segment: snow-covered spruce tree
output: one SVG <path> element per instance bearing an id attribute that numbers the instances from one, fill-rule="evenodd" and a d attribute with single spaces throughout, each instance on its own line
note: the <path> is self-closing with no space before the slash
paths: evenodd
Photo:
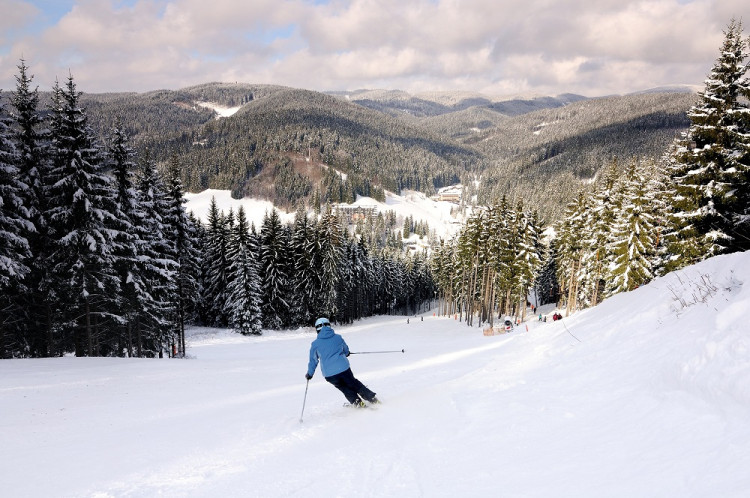
<path id="1" fill-rule="evenodd" d="M 459 279 L 454 277 L 455 273 L 454 264 L 456 260 L 454 254 L 456 239 L 454 238 L 448 241 L 442 240 L 434 251 L 430 261 L 431 271 L 437 287 L 439 294 L 438 296 L 440 300 L 439 309 L 440 314 L 445 315 L 452 314 L 454 310 L 455 296 L 457 292 L 455 284 Z"/>
<path id="2" fill-rule="evenodd" d="M 250 237 L 251 239 L 250 227 L 244 207 L 240 206 L 236 215 L 230 210 L 229 220 L 227 224 L 228 233 L 227 250 L 226 256 L 230 266 L 238 254 L 241 247 L 251 245 Z M 233 277 L 231 271 L 228 271 L 228 276 L 227 278 L 230 283 Z"/>
<path id="3" fill-rule="evenodd" d="M 338 279 L 336 293 L 338 313 L 336 317 L 337 322 L 342 323 L 350 323 L 353 321 L 354 309 L 354 295 L 357 283 L 354 279 L 355 269 L 354 270 L 355 259 L 354 255 L 356 244 L 348 238 L 347 228 L 342 225 L 342 230 L 341 241 L 342 245 L 341 252 L 341 260 L 338 267 Z"/>
<path id="4" fill-rule="evenodd" d="M 227 308 L 232 326 L 235 331 L 244 335 L 260 335 L 262 327 L 261 296 L 262 292 L 259 279 L 257 256 L 253 254 L 248 223 L 244 209 L 240 206 L 237 216 L 237 222 L 232 229 L 230 247 L 230 277 L 227 292 Z"/>
<path id="5" fill-rule="evenodd" d="M 523 318 L 525 314 L 527 297 L 541 266 L 541 256 L 538 251 L 539 247 L 539 239 L 538 228 L 533 217 L 524 211 L 522 203 L 519 202 L 516 212 L 516 222 L 517 230 L 519 235 L 516 254 L 516 258 L 518 270 L 517 277 L 517 287 L 518 291 L 520 313 Z"/>
<path id="6" fill-rule="evenodd" d="M 465 312 L 466 324 L 471 326 L 477 300 L 477 293 L 476 284 L 479 274 L 480 242 L 485 220 L 483 211 L 479 211 L 477 214 L 468 219 L 457 240 L 456 252 L 457 262 L 461 278 L 461 284 L 459 298 L 459 313 L 463 321 Z"/>
<path id="7" fill-rule="evenodd" d="M 382 269 L 382 279 L 381 298 L 383 309 L 385 314 L 392 314 L 396 313 L 399 297 L 401 278 L 401 270 L 395 258 L 389 253 L 389 249 L 385 249 L 381 251 Z"/>
<path id="8" fill-rule="evenodd" d="M 613 230 L 616 216 L 621 207 L 622 197 L 619 187 L 620 171 L 617 162 L 613 161 L 605 169 L 602 180 L 593 194 L 591 210 L 587 214 L 588 237 L 584 242 L 584 250 L 581 261 L 581 270 L 579 274 L 587 275 L 581 294 L 586 306 L 594 306 L 605 298 L 605 283 L 610 280 L 609 269 L 612 259 L 612 255 L 609 249 L 612 237 L 616 234 Z"/>
<path id="9" fill-rule="evenodd" d="M 139 250 L 145 237 L 143 220 L 145 216 L 140 207 L 136 190 L 133 182 L 136 166 L 134 160 L 135 154 L 123 129 L 122 123 L 118 120 L 113 130 L 108 156 L 108 168 L 113 174 L 116 205 L 115 224 L 112 228 L 114 235 L 113 254 L 115 259 L 114 264 L 120 279 L 119 315 L 124 319 L 114 352 L 119 355 L 124 353 L 133 356 L 133 330 L 144 303 L 150 299 L 143 277 L 144 273 L 143 264 Z"/>
<path id="10" fill-rule="evenodd" d="M 614 236 L 610 248 L 613 257 L 612 266 L 610 270 L 611 277 L 607 290 L 609 295 L 634 289 L 650 281 L 654 276 L 653 262 L 656 251 L 656 227 L 653 212 L 654 201 L 651 196 L 653 192 L 649 191 L 649 181 L 648 174 L 643 165 L 633 161 L 626 170 L 622 182 L 622 206 L 616 217 L 612 232 Z"/>
<path id="11" fill-rule="evenodd" d="M 275 209 L 265 215 L 260 231 L 260 251 L 259 256 L 263 295 L 262 310 L 264 328 L 279 329 L 283 327 L 289 315 L 290 306 L 287 300 L 287 291 L 289 287 L 289 270 L 287 263 L 288 244 L 286 239 L 286 235 L 278 214 Z"/>
<path id="12" fill-rule="evenodd" d="M 408 277 L 412 286 L 412 291 L 407 297 L 409 300 L 409 307 L 408 312 L 416 314 L 425 303 L 429 303 L 432 299 L 434 295 L 435 288 L 430 276 L 429 266 L 427 264 L 426 257 L 423 253 L 407 254 L 405 265 L 408 272 Z"/>
<path id="13" fill-rule="evenodd" d="M 588 221 L 586 214 L 590 208 L 591 203 L 588 195 L 582 191 L 573 202 L 569 203 L 566 209 L 565 215 L 558 228 L 557 250 L 558 262 L 557 260 L 558 279 L 560 283 L 562 297 L 565 302 L 567 315 L 578 309 L 579 284 L 582 278 L 588 277 L 580 273 L 581 263 L 586 250 L 583 241 L 589 238 L 586 222 Z"/>
<path id="14" fill-rule="evenodd" d="M 669 269 L 678 268 L 717 254 L 747 249 L 750 245 L 747 232 L 748 170 L 750 166 L 750 123 L 749 108 L 750 88 L 747 77 L 747 41 L 742 39 L 742 23 L 733 19 L 727 28 L 720 53 L 706 81 L 699 103 L 692 107 L 688 114 L 691 124 L 686 136 L 676 142 L 670 155 L 667 170 L 675 191 L 673 198 L 673 213 L 676 229 L 671 235 Z"/>
<path id="15" fill-rule="evenodd" d="M 115 197 L 109 177 L 104 174 L 102 153 L 87 122 L 87 117 L 80 105 L 80 95 L 70 75 L 64 89 L 55 84 L 51 122 L 53 165 L 51 175 L 54 181 L 49 190 L 48 198 L 49 204 L 48 213 L 52 243 L 54 250 L 46 262 L 54 280 L 54 284 L 61 292 L 57 295 L 64 304 L 65 320 L 73 330 L 73 348 L 77 356 L 102 354 L 100 346 L 107 338 L 98 336 L 112 326 L 111 319 L 119 320 L 114 299 L 118 295 L 119 279 L 114 267 L 112 226 L 115 220 Z"/>
<path id="16" fill-rule="evenodd" d="M 319 274 L 317 270 L 315 260 L 317 248 L 316 225 L 315 220 L 309 217 L 301 206 L 296 211 L 292 229 L 291 248 L 293 272 L 291 277 L 295 298 L 291 304 L 292 323 L 300 325 L 309 325 L 316 319 L 315 312 L 320 285 Z"/>
<path id="17" fill-rule="evenodd" d="M 177 156 L 173 155 L 169 161 L 166 198 L 168 209 L 165 220 L 167 238 L 170 242 L 170 247 L 174 249 L 174 258 L 177 263 L 175 284 L 176 291 L 172 298 L 172 309 L 176 312 L 173 321 L 175 328 L 175 336 L 177 340 L 177 354 L 183 358 L 186 352 L 185 337 L 185 326 L 191 304 L 196 298 L 198 286 L 197 277 L 199 273 L 200 255 L 200 249 L 197 244 L 194 227 L 186 211 L 183 185 L 181 178 L 181 169 Z"/>
<path id="18" fill-rule="evenodd" d="M 375 287 L 372 258 L 370 256 L 368 248 L 362 239 L 355 242 L 351 241 L 357 245 L 352 251 L 352 259 L 353 279 L 356 284 L 353 297 L 354 303 L 353 320 L 372 315 L 374 303 L 373 294 L 375 291 Z"/>
<path id="19" fill-rule="evenodd" d="M 492 207 L 483 213 L 483 221 L 480 225 L 477 260 L 478 265 L 476 279 L 474 283 L 477 315 L 480 323 L 492 320 L 493 310 L 493 285 L 497 272 L 498 252 L 497 242 L 502 238 L 495 235 L 499 232 L 492 229 L 494 218 L 492 214 Z"/>
<path id="20" fill-rule="evenodd" d="M 194 324 L 202 325 L 208 323 L 207 316 L 208 305 L 205 298 L 208 269 L 203 250 L 206 246 L 207 234 L 206 228 L 192 210 L 188 214 L 188 218 L 191 225 L 196 248 L 198 260 L 196 270 L 195 281 L 195 299 L 187 306 L 188 321 Z M 250 244 L 255 248 L 254 242 Z"/>
<path id="21" fill-rule="evenodd" d="M 23 204 L 21 193 L 27 186 L 18 181 L 17 156 L 15 147 L 11 139 L 10 119 L 0 102 L 0 358 L 8 358 L 17 354 L 24 349 L 21 343 L 18 302 L 17 297 L 23 279 L 30 271 L 27 263 L 31 254 L 26 234 L 34 229 L 29 217 L 29 212 Z"/>
<path id="22" fill-rule="evenodd" d="M 168 237 L 169 228 L 165 224 L 168 216 L 169 206 L 164 184 L 154 162 L 147 151 L 141 162 L 140 173 L 137 184 L 139 204 L 143 217 L 139 224 L 143 229 L 138 248 L 138 260 L 141 267 L 141 277 L 145 286 L 144 292 L 147 299 L 141 302 L 141 308 L 135 326 L 134 336 L 131 340 L 134 344 L 136 356 L 154 356 L 169 347 L 171 339 L 169 334 L 171 319 L 175 315 L 172 296 L 176 293 L 176 277 L 178 265 L 172 241 Z"/>
<path id="23" fill-rule="evenodd" d="M 557 278 L 557 247 L 556 240 L 552 240 L 549 246 L 544 250 L 541 263 L 541 268 L 538 275 L 535 287 L 539 306 L 550 303 L 556 303 L 560 298 L 560 293 L 559 284 Z"/>
<path id="24" fill-rule="evenodd" d="M 338 218 L 330 210 L 321 217 L 316 236 L 318 241 L 320 268 L 319 308 L 317 314 L 323 316 L 338 316 L 338 301 L 337 296 L 340 273 L 340 266 L 343 256 L 343 244 L 341 227 Z"/>
<path id="25" fill-rule="evenodd" d="M 498 312 L 504 315 L 513 314 L 515 304 L 519 301 L 517 293 L 518 287 L 519 263 L 516 257 L 520 240 L 520 235 L 516 221 L 516 215 L 504 195 L 500 203 L 493 211 L 495 220 L 492 224 L 493 236 L 498 242 L 496 249 L 498 253 L 495 259 L 497 277 L 496 278 L 496 288 L 494 301 L 499 303 Z"/>
<path id="26" fill-rule="evenodd" d="M 228 272 L 229 268 L 228 249 L 230 235 L 228 218 L 219 210 L 214 196 L 212 198 L 207 219 L 205 247 L 203 249 L 203 258 L 206 262 L 206 274 L 205 298 L 207 303 L 208 317 L 208 323 L 213 326 L 224 326 L 229 322 L 225 307 L 226 299 L 226 292 L 228 285 Z"/>
<path id="27" fill-rule="evenodd" d="M 18 306 L 22 313 L 26 350 L 23 354 L 33 356 L 47 356 L 60 353 L 53 334 L 55 305 L 54 289 L 49 283 L 49 273 L 45 262 L 53 249 L 48 233 L 46 192 L 51 181 L 49 156 L 48 131 L 45 127 L 39 104 L 38 90 L 32 87 L 32 78 L 23 59 L 19 63 L 16 79 L 16 88 L 11 97 L 13 120 L 13 138 L 17 153 L 18 181 L 26 187 L 20 191 L 23 206 L 27 209 L 33 226 L 28 228 L 24 236 L 30 245 L 30 257 L 27 262 L 30 271 L 24 278 L 22 291 L 19 296 Z"/>

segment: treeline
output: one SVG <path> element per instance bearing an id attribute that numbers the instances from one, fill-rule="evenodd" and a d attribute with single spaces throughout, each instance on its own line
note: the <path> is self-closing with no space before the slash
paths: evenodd
<path id="1" fill-rule="evenodd" d="M 526 212 L 520 203 L 513 209 L 503 197 L 501 202 L 486 209 L 481 209 L 469 218 L 461 232 L 451 240 L 441 245 L 436 251 L 432 259 L 432 270 L 440 293 L 442 314 L 457 314 L 471 326 L 477 318 L 480 325 L 488 321 L 491 327 L 497 315 L 522 315 L 525 311 L 529 291 L 533 287 L 545 251 L 540 240 L 539 223 L 536 215 Z"/>
<path id="2" fill-rule="evenodd" d="M 549 224 L 563 216 L 567 203 L 573 200 L 576 193 L 600 176 L 602 167 L 615 160 L 626 163 L 632 158 L 645 161 L 657 160 L 666 154 L 675 138 L 690 125 L 686 112 L 696 100 L 695 94 L 681 93 L 656 93 L 584 100 L 560 108 L 534 112 L 504 121 L 500 126 L 488 129 L 466 140 L 467 145 L 472 144 L 491 162 L 483 174 L 481 183 L 476 190 L 478 201 L 485 204 L 496 203 L 499 191 L 511 199 L 523 199 L 525 204 L 539 213 L 540 218 Z"/>
<path id="3" fill-rule="evenodd" d="M 742 24 L 733 20 L 728 27 L 720 55 L 711 71 L 698 101 L 687 114 L 691 124 L 687 132 L 675 141 L 669 153 L 658 164 L 633 162 L 618 177 L 616 165 L 611 167 L 596 191 L 579 194 L 577 200 L 569 205 L 565 218 L 559 225 L 556 246 L 558 275 L 562 289 L 563 301 L 569 311 L 596 304 L 606 296 L 633 289 L 664 273 L 678 269 L 712 256 L 750 249 L 750 82 L 746 77 L 749 40 L 742 40 Z"/>
<path id="4" fill-rule="evenodd" d="M 401 256 L 401 250 L 377 249 L 367 243 L 365 237 L 352 236 L 341 219 L 329 210 L 320 216 L 307 214 L 302 208 L 296 211 L 294 223 L 282 225 L 276 210 L 266 214 L 259 230 L 249 225 L 243 208 L 224 214 L 213 201 L 206 226 L 201 231 L 203 254 L 202 291 L 198 305 L 196 322 L 219 327 L 232 327 L 240 333 L 260 333 L 261 328 L 273 329 L 308 326 L 318 317 L 325 316 L 340 323 L 349 323 L 360 318 L 377 314 L 415 313 L 434 298 L 434 287 L 428 265 L 423 255 Z"/>
<path id="5" fill-rule="evenodd" d="M 189 302 L 196 290 L 193 275 L 197 261 L 191 235 L 193 225 L 185 211 L 178 163 L 172 162 L 167 178 L 163 180 L 151 158 L 145 157 L 136 178 L 133 174 L 132 152 L 119 126 L 112 131 L 109 148 L 103 147 L 97 140 L 80 105 L 80 95 L 71 76 L 63 87 L 55 83 L 49 108 L 43 111 L 24 62 L 20 63 L 16 91 L 12 93 L 10 117 L 2 108 L 2 147 L 0 221 L 0 353 L 1 357 L 75 355 L 157 355 L 166 351 L 184 353 L 184 328 Z"/>
<path id="6" fill-rule="evenodd" d="M 268 215 L 258 234 L 247 224 L 243 212 L 225 215 L 214 209 L 206 227 L 185 211 L 180 158 L 172 154 L 160 175 L 155 158 L 147 153 L 138 157 L 121 125 L 114 126 L 104 146 L 92 129 L 71 75 L 64 86 L 54 85 L 50 107 L 42 109 L 23 60 L 7 108 L 0 106 L 0 357 L 42 357 L 74 353 L 79 356 L 140 356 L 185 355 L 185 323 L 200 323 L 230 326 L 243 333 L 259 333 L 262 327 L 308 326 L 317 314 L 345 322 L 374 313 L 412 312 L 433 295 L 430 274 L 422 257 L 401 258 L 384 249 L 375 254 L 362 242 L 348 236 L 338 219 L 329 213 L 319 220 L 299 214 L 294 226 L 282 226 L 275 212 Z"/>
<path id="7" fill-rule="evenodd" d="M 741 22 L 731 21 L 723 46 L 697 102 L 687 113 L 690 125 L 686 133 L 674 140 L 670 151 L 658 161 L 633 159 L 625 168 L 612 161 L 591 188 L 581 190 L 554 226 L 555 235 L 547 251 L 535 250 L 533 223 L 527 240 L 523 236 L 520 209 L 511 217 L 504 204 L 481 212 L 470 220 L 460 235 L 444 248 L 435 259 L 434 271 L 449 313 L 464 312 L 470 325 L 475 314 L 482 321 L 491 320 L 491 312 L 516 314 L 523 309 L 531 282 L 536 282 L 537 295 L 544 299 L 542 303 L 557 302 L 569 312 L 595 305 L 616 293 L 632 290 L 667 272 L 675 270 L 712 256 L 750 249 L 750 80 L 746 78 L 749 40 L 743 40 Z M 501 275 L 515 275 L 508 283 Z M 509 240 L 516 247 L 508 251 Z"/>

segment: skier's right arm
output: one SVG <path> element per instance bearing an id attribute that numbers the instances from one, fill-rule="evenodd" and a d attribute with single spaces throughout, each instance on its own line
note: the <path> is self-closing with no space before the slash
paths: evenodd
<path id="1" fill-rule="evenodd" d="M 317 350 L 314 346 L 311 346 L 309 358 L 308 369 L 306 376 L 308 380 L 312 378 L 318 365 L 319 357 Z"/>

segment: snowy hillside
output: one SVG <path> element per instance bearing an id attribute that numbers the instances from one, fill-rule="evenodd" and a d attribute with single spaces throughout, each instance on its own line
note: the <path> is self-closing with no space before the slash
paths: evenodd
<path id="1" fill-rule="evenodd" d="M 303 420 L 300 424 L 309 343 L 315 335 L 312 329 L 273 332 L 252 339 L 213 329 L 191 329 L 188 360 L 73 358 L 0 361 L 0 472 L 3 496 L 22 497 L 292 497 L 330 496 L 417 497 L 666 497 L 747 496 L 750 485 L 750 345 L 746 313 L 750 306 L 750 252 L 715 258 L 656 281 L 559 322 L 529 321 L 507 335 L 487 336 L 450 318 L 387 316 L 336 328 L 356 352 L 405 349 L 405 353 L 351 355 L 353 373 L 375 391 L 385 404 L 375 409 L 356 410 L 342 407 L 344 398 L 317 373 L 309 384 Z"/>
<path id="2" fill-rule="evenodd" d="M 402 196 L 386 191 L 386 202 L 382 203 L 368 197 L 360 197 L 354 205 L 375 206 L 381 214 L 393 210 L 400 219 L 399 224 L 403 223 L 404 218 L 411 216 L 417 221 L 427 222 L 431 230 L 435 230 L 438 236 L 447 238 L 459 230 L 462 219 L 452 212 L 457 209 L 457 205 L 444 201 L 435 201 L 420 192 L 404 190 Z M 244 207 L 248 221 L 255 223 L 256 228 L 260 228 L 264 215 L 274 207 L 271 202 L 249 198 L 239 199 L 233 199 L 229 190 L 223 190 L 208 189 L 199 193 L 186 193 L 186 209 L 193 212 L 199 219 L 206 221 L 212 198 L 216 198 L 218 209 L 228 213 L 231 208 L 236 212 L 240 206 Z M 288 223 L 292 222 L 294 218 L 294 213 L 287 213 L 277 209 L 282 221 Z"/>
<path id="3" fill-rule="evenodd" d="M 219 119 L 223 117 L 228 117 L 234 115 L 242 106 L 227 107 L 215 103 L 209 102 L 204 102 L 198 101 L 195 105 L 213 110 L 216 114 L 216 119 Z"/>

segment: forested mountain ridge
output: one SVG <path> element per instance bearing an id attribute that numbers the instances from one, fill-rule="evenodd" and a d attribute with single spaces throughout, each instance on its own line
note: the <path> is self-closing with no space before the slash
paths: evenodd
<path id="1" fill-rule="evenodd" d="M 470 185 L 479 202 L 490 202 L 503 196 L 524 201 L 529 208 L 538 210 L 544 219 L 554 219 L 579 188 L 590 183 L 600 168 L 615 160 L 624 165 L 633 158 L 657 159 L 665 154 L 676 135 L 688 128 L 687 111 L 697 95 L 678 91 L 647 93 L 592 99 L 571 95 L 544 98 L 498 101 L 476 94 L 437 93 L 414 96 L 398 91 L 365 91 L 330 94 L 271 85 L 210 83 L 174 91 L 163 90 L 139 94 L 84 94 L 83 100 L 95 130 L 105 137 L 118 118 L 136 147 L 165 165 L 171 156 L 178 158 L 187 190 L 200 191 L 208 188 L 231 189 L 235 196 L 255 196 L 289 208 L 300 202 L 307 204 L 353 201 L 358 194 L 381 198 L 383 189 L 397 191 L 405 187 L 431 194 L 439 187 L 459 182 Z M 218 120 L 216 113 L 197 104 L 204 102 L 236 108 L 235 114 Z"/>
<path id="2" fill-rule="evenodd" d="M 462 142 L 473 147 L 488 161 L 482 181 L 477 192 L 480 202 L 491 202 L 504 195 L 521 200 L 549 219 L 559 216 L 562 199 L 570 200 L 575 193 L 596 178 L 603 167 L 613 162 L 623 166 L 633 160 L 659 160 L 667 153 L 675 138 L 688 128 L 687 110 L 698 100 L 695 93 L 673 92 L 669 93 L 646 93 L 585 100 L 560 108 L 542 110 L 509 119 L 498 126 L 487 129 Z"/>
<path id="3" fill-rule="evenodd" d="M 441 116 L 473 108 L 486 108 L 502 116 L 516 116 L 537 110 L 560 107 L 586 99 L 586 97 L 572 94 L 565 94 L 554 97 L 533 97 L 495 98 L 478 93 L 462 92 L 434 92 L 412 95 L 406 92 L 395 90 L 360 90 L 351 92 L 330 92 L 332 94 L 366 107 L 399 117 L 406 116 L 412 116 L 418 118 Z"/>

